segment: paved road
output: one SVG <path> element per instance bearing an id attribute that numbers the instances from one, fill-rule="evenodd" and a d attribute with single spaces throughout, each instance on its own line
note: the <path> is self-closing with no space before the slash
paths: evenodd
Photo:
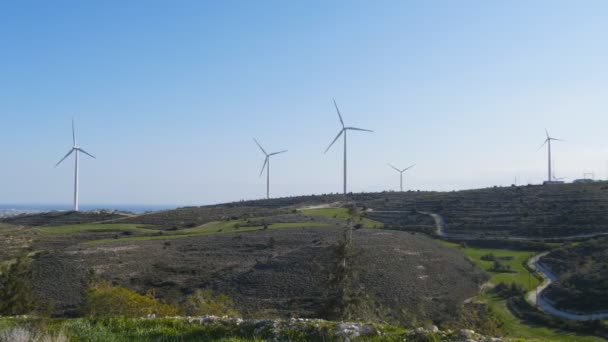
<path id="1" fill-rule="evenodd" d="M 538 287 L 527 294 L 526 298 L 531 304 L 539 306 L 538 308 L 547 313 L 558 317 L 573 320 L 582 321 L 598 319 L 608 319 L 608 312 L 604 313 L 591 314 L 575 313 L 561 310 L 555 307 L 542 296 L 542 292 L 552 283 L 557 280 L 558 277 L 551 272 L 547 267 L 542 265 L 540 259 L 549 253 L 545 252 L 535 256 L 528 261 L 528 266 L 539 272 L 543 276 L 544 280 Z"/>

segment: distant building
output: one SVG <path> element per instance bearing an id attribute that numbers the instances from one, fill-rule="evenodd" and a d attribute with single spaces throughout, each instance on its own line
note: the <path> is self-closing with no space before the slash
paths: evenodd
<path id="1" fill-rule="evenodd" d="M 572 182 L 575 183 L 591 183 L 595 181 L 592 179 L 586 178 L 582 178 L 584 179 L 576 179 Z"/>
<path id="2" fill-rule="evenodd" d="M 563 184 L 566 182 L 562 181 L 555 180 L 553 181 L 545 181 L 544 180 L 543 185 L 550 185 Z"/>

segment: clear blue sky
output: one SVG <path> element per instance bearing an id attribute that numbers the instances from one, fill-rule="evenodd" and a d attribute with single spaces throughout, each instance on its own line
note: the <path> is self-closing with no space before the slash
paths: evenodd
<path id="1" fill-rule="evenodd" d="M 75 116 L 79 143 L 99 159 L 83 159 L 81 166 L 81 204 L 201 204 L 263 197 L 266 181 L 258 176 L 264 157 L 251 140 L 254 135 L 269 150 L 290 149 L 272 160 L 272 195 L 277 196 L 341 191 L 341 146 L 322 154 L 340 128 L 331 100 L 335 97 L 348 124 L 377 131 L 349 135 L 349 188 L 353 191 L 378 191 L 398 188 L 398 174 L 385 165 L 390 162 L 400 167 L 418 163 L 405 177 L 406 189 L 447 190 L 510 184 L 515 179 L 539 183 L 546 175 L 546 150 L 537 151 L 544 138 L 544 129 L 569 142 L 554 144 L 557 177 L 579 178 L 588 170 L 605 179 L 607 171 L 608 83 L 608 1 L 477 1 L 0 1 L 0 203 L 71 203 L 73 162 L 52 167 L 71 148 L 70 117 Z"/>

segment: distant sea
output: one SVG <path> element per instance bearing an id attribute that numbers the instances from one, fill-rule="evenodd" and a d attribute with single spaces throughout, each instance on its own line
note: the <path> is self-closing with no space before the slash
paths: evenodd
<path id="1" fill-rule="evenodd" d="M 114 204 L 102 205 L 92 205 L 80 204 L 80 211 L 90 211 L 106 209 L 107 210 L 113 210 L 126 211 L 136 213 L 143 213 L 149 211 L 155 211 L 173 209 L 177 208 L 177 205 L 118 205 Z M 30 213 L 56 211 L 67 211 L 72 210 L 72 205 L 63 205 L 27 204 L 0 204 L 0 211 L 7 211 L 11 210 L 20 212 Z"/>

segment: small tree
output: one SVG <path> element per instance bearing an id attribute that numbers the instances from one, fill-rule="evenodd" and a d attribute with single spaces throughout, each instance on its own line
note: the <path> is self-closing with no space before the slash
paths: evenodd
<path id="1" fill-rule="evenodd" d="M 0 315 L 8 315 L 12 316 L 30 313 L 33 309 L 34 305 L 31 282 L 31 266 L 30 261 L 26 257 L 18 258 L 16 262 L 8 268 L 6 272 L 0 276 Z"/>

